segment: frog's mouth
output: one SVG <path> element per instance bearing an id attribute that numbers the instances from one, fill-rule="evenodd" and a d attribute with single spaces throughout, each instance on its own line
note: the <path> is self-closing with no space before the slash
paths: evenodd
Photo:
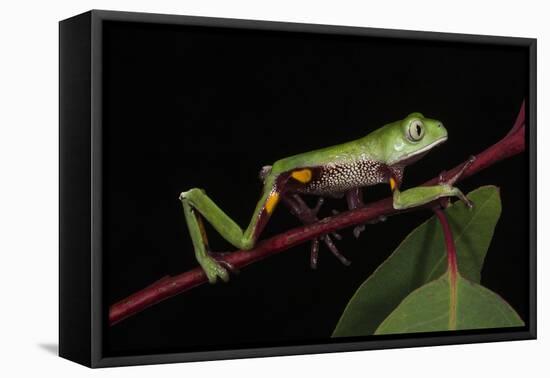
<path id="1" fill-rule="evenodd" d="M 435 147 L 437 147 L 443 143 L 447 140 L 447 136 L 445 136 L 439 139 L 438 139 L 422 148 L 407 155 L 398 161 L 393 164 L 407 165 L 411 164 L 419 160 L 426 155 L 429 151 Z"/>

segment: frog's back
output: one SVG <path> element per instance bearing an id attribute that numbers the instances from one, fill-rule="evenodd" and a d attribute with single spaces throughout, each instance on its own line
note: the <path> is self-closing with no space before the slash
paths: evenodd
<path id="1" fill-rule="evenodd" d="M 279 174 L 302 168 L 327 166 L 328 165 L 343 165 L 354 162 L 359 158 L 368 159 L 375 159 L 369 153 L 368 149 L 361 139 L 345 143 L 315 150 L 295 155 L 285 158 L 279 160 L 274 163 L 272 171 L 275 174 Z"/>

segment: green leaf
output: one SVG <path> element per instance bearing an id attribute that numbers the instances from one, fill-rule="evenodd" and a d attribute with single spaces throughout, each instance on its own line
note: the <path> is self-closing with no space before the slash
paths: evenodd
<path id="1" fill-rule="evenodd" d="M 447 263 L 442 230 L 435 215 L 412 231 L 396 249 L 358 289 L 348 304 L 333 333 L 332 337 L 372 335 L 378 326 L 399 304 L 409 293 L 423 285 L 438 278 L 445 272 Z M 467 195 L 474 202 L 474 207 L 471 211 L 461 202 L 456 202 L 445 211 L 453 232 L 457 252 L 458 264 L 462 276 L 474 282 L 479 282 L 483 262 L 501 212 L 500 191 L 494 186 L 484 186 L 473 191 Z"/>
<path id="2" fill-rule="evenodd" d="M 455 287 L 453 287 L 449 273 L 445 273 L 442 277 L 425 285 L 411 293 L 380 325 L 376 330 L 374 334 L 386 334 L 423 332 L 511 327 L 519 327 L 524 325 L 523 321 L 510 305 L 499 296 L 490 290 L 457 275 Z"/>

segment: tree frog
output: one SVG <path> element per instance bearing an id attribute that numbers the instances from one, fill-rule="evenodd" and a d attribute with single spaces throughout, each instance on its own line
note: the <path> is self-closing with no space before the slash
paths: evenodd
<path id="1" fill-rule="evenodd" d="M 259 175 L 263 182 L 263 190 L 248 227 L 244 230 L 218 207 L 207 195 L 203 189 L 194 188 L 182 193 L 179 198 L 183 206 L 185 217 L 194 248 L 196 258 L 207 276 L 210 283 L 214 283 L 219 279 L 228 281 L 230 267 L 210 252 L 202 218 L 206 219 L 222 237 L 237 248 L 245 250 L 252 249 L 278 204 L 283 201 L 289 206 L 292 213 L 296 215 L 306 224 L 317 220 L 316 215 L 322 200 L 311 210 L 299 196 L 305 194 L 340 197 L 346 194 L 348 205 L 351 209 L 362 206 L 361 188 L 381 183 L 389 184 L 393 197 L 393 208 L 405 209 L 422 205 L 440 198 L 456 196 L 471 206 L 464 194 L 449 181 L 430 186 L 415 187 L 404 191 L 400 191 L 405 167 L 417 161 L 435 147 L 446 141 L 448 136 L 447 130 L 440 121 L 424 117 L 421 113 L 412 113 L 403 119 L 386 125 L 373 131 L 357 140 L 296 155 L 276 161 L 273 165 L 263 167 Z M 329 236 L 325 235 L 323 239 L 332 252 L 346 264 L 346 259 L 338 253 Z M 316 261 L 318 240 L 315 240 L 312 249 L 312 263 Z M 362 229 L 358 227 L 354 231 L 356 238 Z"/>

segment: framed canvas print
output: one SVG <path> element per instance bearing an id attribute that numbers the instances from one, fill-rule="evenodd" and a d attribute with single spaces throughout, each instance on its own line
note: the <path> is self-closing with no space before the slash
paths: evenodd
<path id="1" fill-rule="evenodd" d="M 104 11 L 92 11 L 60 22 L 60 356 L 94 367 L 526 339 L 536 338 L 535 267 L 535 179 L 536 41 L 532 39 L 252 21 Z"/>

